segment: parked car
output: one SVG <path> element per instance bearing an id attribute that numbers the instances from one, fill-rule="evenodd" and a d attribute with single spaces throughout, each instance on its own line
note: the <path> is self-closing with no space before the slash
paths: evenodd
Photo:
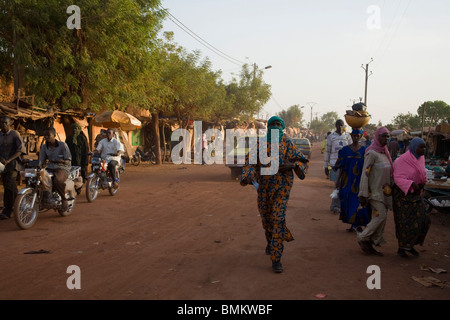
<path id="1" fill-rule="evenodd" d="M 245 159 L 250 150 L 250 138 L 253 138 L 255 143 L 258 138 L 258 135 L 254 135 L 250 136 L 245 136 L 245 141 L 243 145 L 237 145 L 235 141 L 234 149 L 227 155 L 226 159 L 226 166 L 230 168 L 231 172 L 231 179 L 239 181 L 241 177 L 241 173 L 244 166 L 244 163 L 238 163 L 238 155 L 241 159 Z"/>
<path id="2" fill-rule="evenodd" d="M 308 138 L 291 138 L 292 142 L 297 146 L 305 156 L 309 159 L 311 158 L 312 150 L 311 144 Z"/>

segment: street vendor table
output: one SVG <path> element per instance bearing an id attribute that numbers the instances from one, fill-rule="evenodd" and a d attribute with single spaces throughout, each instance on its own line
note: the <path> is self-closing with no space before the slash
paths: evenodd
<path id="1" fill-rule="evenodd" d="M 429 193 L 433 193 L 445 195 L 450 195 L 450 186 L 449 184 L 439 183 L 428 183 L 426 184 L 425 185 L 425 190 L 431 192 Z"/>

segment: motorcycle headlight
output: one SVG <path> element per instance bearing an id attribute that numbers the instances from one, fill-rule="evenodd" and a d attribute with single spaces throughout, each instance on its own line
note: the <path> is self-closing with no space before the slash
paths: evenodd
<path id="1" fill-rule="evenodd" d="M 36 177 L 37 173 L 37 169 L 25 169 L 25 178 Z"/>

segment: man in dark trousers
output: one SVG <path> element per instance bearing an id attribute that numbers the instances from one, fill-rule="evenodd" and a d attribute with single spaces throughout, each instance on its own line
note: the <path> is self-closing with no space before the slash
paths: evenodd
<path id="1" fill-rule="evenodd" d="M 10 129 L 11 123 L 11 118 L 7 116 L 3 116 L 0 120 L 0 162 L 4 165 L 4 169 L 1 174 L 4 191 L 3 204 L 4 208 L 0 216 L 0 220 L 9 219 L 13 210 L 14 203 L 18 193 L 17 182 L 17 176 L 19 171 L 23 169 L 23 167 L 20 156 L 26 152 L 24 144 L 20 135 L 17 131 Z"/>
<path id="2" fill-rule="evenodd" d="M 87 139 L 83 133 L 81 126 L 77 123 L 73 123 L 71 127 L 72 131 L 72 135 L 68 136 L 65 141 L 70 151 L 72 157 L 71 164 L 73 166 L 81 166 L 81 173 L 84 183 L 87 175 L 88 157 L 87 153 L 89 152 L 89 148 Z"/>

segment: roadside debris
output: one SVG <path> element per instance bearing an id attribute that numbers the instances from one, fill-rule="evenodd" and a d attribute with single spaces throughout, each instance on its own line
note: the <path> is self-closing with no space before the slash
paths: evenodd
<path id="1" fill-rule="evenodd" d="M 433 277 L 427 276 L 429 277 L 418 277 L 412 276 L 411 278 L 415 281 L 421 284 L 426 287 L 428 287 L 437 286 L 441 288 L 448 287 L 450 288 L 450 284 L 444 281 L 442 281 Z"/>
<path id="2" fill-rule="evenodd" d="M 431 272 L 439 274 L 440 273 L 447 273 L 447 270 L 440 268 L 435 268 L 429 267 L 425 265 L 421 265 L 420 268 L 421 270 L 426 271 L 431 271 Z"/>
<path id="3" fill-rule="evenodd" d="M 50 251 L 41 249 L 37 251 L 32 251 L 24 252 L 24 254 L 43 254 L 50 253 Z"/>

